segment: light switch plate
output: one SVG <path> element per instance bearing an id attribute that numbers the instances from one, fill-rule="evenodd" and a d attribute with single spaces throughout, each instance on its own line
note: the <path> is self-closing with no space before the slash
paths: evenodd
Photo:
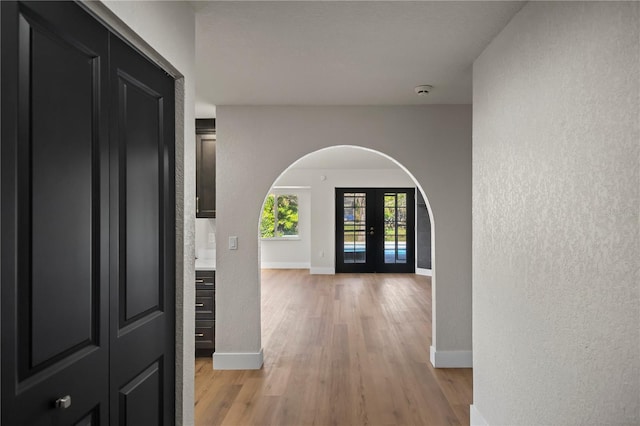
<path id="1" fill-rule="evenodd" d="M 238 237 L 236 236 L 230 236 L 229 239 L 229 249 L 232 250 L 237 250 L 238 246 Z"/>

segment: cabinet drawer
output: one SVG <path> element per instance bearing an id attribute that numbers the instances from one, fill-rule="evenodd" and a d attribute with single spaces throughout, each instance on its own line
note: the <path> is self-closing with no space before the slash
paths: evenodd
<path id="1" fill-rule="evenodd" d="M 214 320 L 215 314 L 215 294 L 213 290 L 196 290 L 195 307 L 195 312 L 196 320 L 202 319 L 203 320 Z"/>
<path id="2" fill-rule="evenodd" d="M 196 277 L 195 279 L 196 289 L 213 289 L 215 286 L 215 271 L 196 271 Z"/>
<path id="3" fill-rule="evenodd" d="M 215 333 L 215 321 L 196 321 L 195 334 L 195 349 L 214 349 Z"/>
<path id="4" fill-rule="evenodd" d="M 215 271 L 196 271 L 195 320 L 195 348 L 200 354 L 205 353 L 210 354 L 215 348 Z"/>

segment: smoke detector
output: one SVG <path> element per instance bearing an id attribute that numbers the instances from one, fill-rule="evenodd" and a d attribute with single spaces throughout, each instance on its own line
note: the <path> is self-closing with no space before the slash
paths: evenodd
<path id="1" fill-rule="evenodd" d="M 418 96 L 423 96 L 428 94 L 433 88 L 433 86 L 429 85 L 418 85 L 420 86 L 416 86 L 414 90 Z"/>

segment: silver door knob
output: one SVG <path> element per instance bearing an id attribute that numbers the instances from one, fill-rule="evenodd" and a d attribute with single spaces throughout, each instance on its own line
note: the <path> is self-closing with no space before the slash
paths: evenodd
<path id="1" fill-rule="evenodd" d="M 65 409 L 71 406 L 71 397 L 68 395 L 65 396 L 60 398 L 56 400 L 55 404 L 56 408 L 63 409 Z"/>

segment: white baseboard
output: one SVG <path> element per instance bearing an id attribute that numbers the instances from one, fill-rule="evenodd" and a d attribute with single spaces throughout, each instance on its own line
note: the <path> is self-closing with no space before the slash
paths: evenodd
<path id="1" fill-rule="evenodd" d="M 488 423 L 482 415 L 474 404 L 470 404 L 470 426 L 489 426 Z"/>
<path id="2" fill-rule="evenodd" d="M 311 265 L 307 262 L 261 262 L 261 268 L 264 269 L 309 269 Z"/>
<path id="3" fill-rule="evenodd" d="M 420 268 L 416 268 L 416 272 L 414 272 L 418 275 L 427 276 L 432 276 L 432 270 L 430 269 Z"/>
<path id="4" fill-rule="evenodd" d="M 226 353 L 214 352 L 213 357 L 213 368 L 216 370 L 257 370 L 261 368 L 263 364 L 263 351 L 262 349 L 257 353 Z"/>
<path id="5" fill-rule="evenodd" d="M 335 275 L 335 268 L 333 267 L 311 267 L 310 270 L 310 274 L 315 275 L 313 274 L 322 275 Z"/>
<path id="6" fill-rule="evenodd" d="M 430 358 L 432 365 L 436 368 L 472 368 L 472 351 L 437 351 L 432 345 L 430 348 Z"/>

